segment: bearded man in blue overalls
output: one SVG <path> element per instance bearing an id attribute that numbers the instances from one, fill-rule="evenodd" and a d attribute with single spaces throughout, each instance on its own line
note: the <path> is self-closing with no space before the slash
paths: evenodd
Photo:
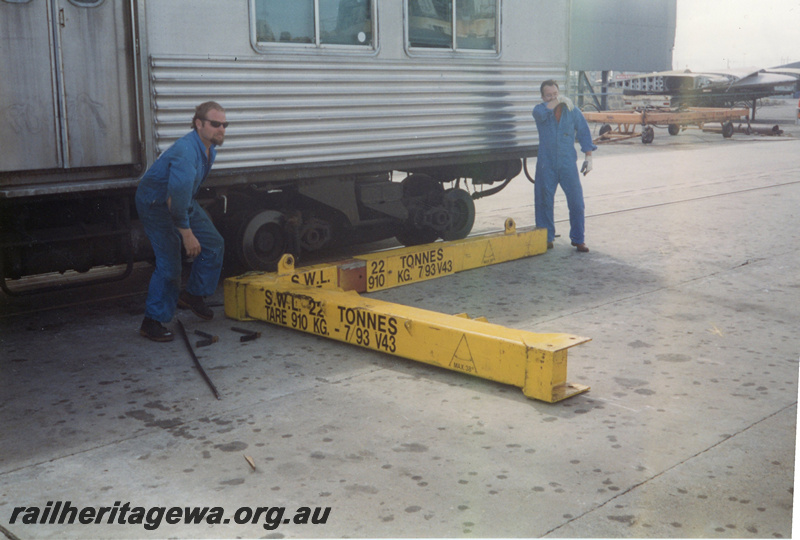
<path id="1" fill-rule="evenodd" d="M 140 331 L 141 335 L 154 341 L 171 341 L 174 335 L 161 324 L 172 320 L 176 307 L 187 308 L 204 320 L 213 319 L 213 312 L 204 302 L 204 297 L 212 294 L 218 285 L 223 262 L 224 242 L 211 220 L 195 198 L 215 161 L 216 147 L 222 145 L 228 124 L 224 110 L 218 103 L 211 101 L 197 106 L 192 123 L 193 130 L 178 140 L 157 159 L 140 180 L 135 198 L 138 214 L 155 253 L 155 270 L 150 280 L 144 318 Z M 192 269 L 185 290 L 181 292 L 182 246 L 188 258 L 193 258 Z"/>
<path id="2" fill-rule="evenodd" d="M 571 244 L 580 252 L 589 252 L 584 239 L 585 227 L 583 192 L 577 167 L 577 154 L 575 148 L 576 137 L 586 158 L 580 171 L 585 175 L 592 170 L 592 151 L 597 149 L 593 142 L 587 122 L 582 114 L 567 97 L 559 94 L 558 84 L 553 80 L 546 80 L 540 87 L 543 103 L 536 105 L 532 113 L 535 120 L 539 136 L 539 144 L 535 176 L 535 222 L 537 227 L 547 229 L 548 249 L 552 248 L 555 236 L 554 213 L 554 201 L 556 189 L 560 185 L 566 196 L 569 211 Z"/>

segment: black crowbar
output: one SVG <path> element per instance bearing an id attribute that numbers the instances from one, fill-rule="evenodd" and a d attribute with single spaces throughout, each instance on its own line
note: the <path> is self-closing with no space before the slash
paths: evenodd
<path id="1" fill-rule="evenodd" d="M 182 322 L 178 319 L 176 319 L 177 327 L 195 364 L 197 368 L 217 399 L 219 400 L 220 398 L 219 392 L 209 377 L 200 363 L 192 347 Z"/>
<path id="2" fill-rule="evenodd" d="M 240 337 L 240 342 L 244 342 L 251 341 L 257 339 L 261 336 L 261 333 L 246 329 L 237 327 L 231 327 L 231 330 L 245 335 Z"/>

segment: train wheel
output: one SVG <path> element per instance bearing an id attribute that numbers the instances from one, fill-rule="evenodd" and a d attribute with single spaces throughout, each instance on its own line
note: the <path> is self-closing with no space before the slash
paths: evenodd
<path id="1" fill-rule="evenodd" d="M 447 241 L 462 239 L 466 237 L 472 229 L 475 218 L 475 209 L 474 202 L 470 194 L 465 190 L 458 188 L 453 188 L 445 191 L 444 196 L 444 203 L 450 215 L 451 220 L 449 226 L 443 235 L 443 239 Z"/>
<path id="2" fill-rule="evenodd" d="M 405 246 L 411 246 L 434 242 L 441 234 L 428 223 L 433 219 L 445 217 L 445 210 L 442 204 L 444 190 L 440 182 L 426 175 L 420 174 L 413 174 L 403 180 L 403 196 L 405 204 L 409 211 L 409 216 L 396 236 L 397 240 Z"/>
<path id="3" fill-rule="evenodd" d="M 284 225 L 285 217 L 282 213 L 272 210 L 262 210 L 244 219 L 236 236 L 236 254 L 239 260 L 248 270 L 275 271 L 281 256 L 289 250 L 289 239 Z"/>
<path id="4" fill-rule="evenodd" d="M 412 246 L 431 243 L 437 240 L 438 234 L 434 231 L 427 229 L 404 226 L 396 235 L 396 239 L 405 246 Z"/>
<path id="5" fill-rule="evenodd" d="M 727 121 L 729 122 L 725 122 L 722 126 L 722 134 L 724 138 L 729 138 L 733 136 L 734 132 L 734 127 L 731 121 Z"/>
<path id="6" fill-rule="evenodd" d="M 404 198 L 412 198 L 439 199 L 444 191 L 440 182 L 429 176 L 424 174 L 411 174 L 402 181 L 403 191 Z"/>

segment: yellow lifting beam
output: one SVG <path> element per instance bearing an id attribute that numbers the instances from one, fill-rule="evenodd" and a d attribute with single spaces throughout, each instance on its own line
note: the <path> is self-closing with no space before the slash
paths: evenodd
<path id="1" fill-rule="evenodd" d="M 351 290 L 359 292 L 371 292 L 423 281 L 463 271 L 541 254 L 547 252 L 546 229 L 533 228 L 517 231 L 514 219 L 505 219 L 504 231 L 447 242 L 439 242 L 417 246 L 385 250 L 357 256 L 347 260 L 298 268 L 279 264 L 277 271 L 282 280 L 319 288 Z"/>
<path id="2" fill-rule="evenodd" d="M 567 382 L 567 349 L 591 340 L 583 337 L 554 333 L 542 334 L 512 329 L 463 315 L 448 315 L 360 296 L 357 291 L 382 289 L 547 251 L 544 229 L 534 229 L 529 233 L 516 233 L 513 220 L 507 220 L 505 233 L 446 243 L 437 243 L 364 255 L 342 263 L 295 269 L 291 255 L 284 256 L 276 273 L 250 274 L 225 280 L 225 316 L 238 320 L 259 320 L 522 388 L 527 397 L 553 403 L 585 391 L 590 387 Z M 384 281 L 371 280 L 377 276 L 384 276 Z"/>

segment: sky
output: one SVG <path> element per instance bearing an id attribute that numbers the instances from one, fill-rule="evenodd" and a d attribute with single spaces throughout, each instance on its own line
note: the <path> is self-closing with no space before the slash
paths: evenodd
<path id="1" fill-rule="evenodd" d="M 673 68 L 697 71 L 716 69 L 726 69 L 765 68 L 800 61 L 800 0 L 677 0 L 677 14 L 675 44 L 673 52 Z"/>

